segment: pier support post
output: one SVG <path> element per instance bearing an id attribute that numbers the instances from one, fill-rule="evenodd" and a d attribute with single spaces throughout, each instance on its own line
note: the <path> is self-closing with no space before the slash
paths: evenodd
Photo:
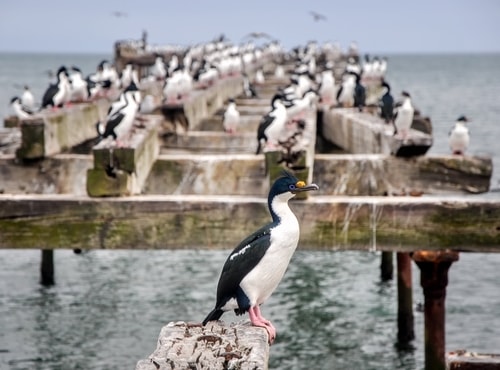
<path id="1" fill-rule="evenodd" d="M 54 268 L 53 249 L 42 249 L 41 252 L 40 276 L 40 283 L 45 286 L 50 286 L 55 284 L 54 276 Z"/>
<path id="2" fill-rule="evenodd" d="M 397 253 L 397 277 L 398 299 L 398 343 L 401 347 L 406 345 L 415 338 L 414 329 L 413 303 L 412 290 L 412 261 L 409 253 L 401 253 Z"/>
<path id="3" fill-rule="evenodd" d="M 445 345 L 445 305 L 446 289 L 448 282 L 448 271 L 452 263 L 458 260 L 459 256 L 458 252 L 446 250 L 447 251 L 418 251 L 413 254 L 413 259 L 421 270 L 421 285 L 424 291 L 425 303 L 424 307 L 425 323 L 425 370 L 446 370 Z"/>
<path id="4" fill-rule="evenodd" d="M 382 281 L 386 281 L 394 279 L 393 278 L 393 269 L 394 271 L 393 262 L 393 252 L 385 252 L 383 251 L 381 255 L 381 266 L 380 264 L 381 272 L 381 277 Z"/>

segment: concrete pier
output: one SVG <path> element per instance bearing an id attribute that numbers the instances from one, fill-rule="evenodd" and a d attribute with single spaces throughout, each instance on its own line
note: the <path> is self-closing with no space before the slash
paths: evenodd
<path id="1" fill-rule="evenodd" d="M 161 329 L 156 350 L 146 359 L 140 360 L 136 366 L 136 370 L 181 369 L 211 369 L 215 370 L 234 369 L 250 370 L 259 369 L 268 369 L 269 348 L 267 336 L 267 332 L 262 328 L 255 327 L 243 322 L 228 325 L 221 321 L 207 323 L 205 327 L 198 323 L 171 322 Z"/>
<path id="2" fill-rule="evenodd" d="M 62 108 L 52 111 L 47 109 L 30 119 L 21 121 L 20 126 L 22 137 L 21 145 L 16 154 L 18 158 L 22 160 L 38 159 L 60 153 L 82 142 L 96 137 L 97 135 L 95 124 L 106 116 L 109 105 L 108 100 L 100 100 L 90 103 L 75 104 L 71 106 Z"/>

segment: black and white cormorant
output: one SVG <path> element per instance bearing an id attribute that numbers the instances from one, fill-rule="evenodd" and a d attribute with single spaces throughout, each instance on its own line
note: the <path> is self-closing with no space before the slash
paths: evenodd
<path id="1" fill-rule="evenodd" d="M 393 119 L 394 115 L 394 99 L 390 92 L 391 90 L 390 85 L 385 81 L 382 82 L 382 87 L 385 91 L 380 99 L 379 103 L 380 111 L 380 117 L 385 120 L 386 123 L 391 123 Z"/>
<path id="2" fill-rule="evenodd" d="M 275 94 L 271 102 L 272 110 L 263 117 L 259 125 L 257 133 L 257 138 L 258 144 L 256 154 L 260 153 L 263 144 L 267 147 L 275 147 L 283 137 L 287 120 L 287 113 L 286 108 L 283 103 L 283 96 L 280 94 Z"/>
<path id="3" fill-rule="evenodd" d="M 211 311 L 203 321 L 203 325 L 220 318 L 225 311 L 233 310 L 238 315 L 249 313 L 251 323 L 255 326 L 263 327 L 267 330 L 270 343 L 276 338 L 276 330 L 271 322 L 262 317 L 260 307 L 272 294 L 283 277 L 292 256 L 298 244 L 300 232 L 299 222 L 287 203 L 297 193 L 307 191 L 317 190 L 320 188 L 315 184 L 308 185 L 286 171 L 283 176 L 276 180 L 269 191 L 268 200 L 268 207 L 273 220 L 246 238 L 231 252 L 224 265 L 218 283 L 215 308 Z"/>

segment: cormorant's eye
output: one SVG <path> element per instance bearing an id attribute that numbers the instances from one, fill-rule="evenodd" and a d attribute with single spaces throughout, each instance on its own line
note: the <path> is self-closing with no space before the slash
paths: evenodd
<path id="1" fill-rule="evenodd" d="M 295 184 L 290 184 L 289 187 L 290 190 L 295 190 L 296 188 Z"/>

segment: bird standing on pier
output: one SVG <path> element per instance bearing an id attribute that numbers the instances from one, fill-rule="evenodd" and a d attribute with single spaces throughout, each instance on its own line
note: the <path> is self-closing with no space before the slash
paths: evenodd
<path id="1" fill-rule="evenodd" d="M 50 106 L 54 107 L 61 107 L 70 100 L 70 83 L 68 77 L 68 73 L 66 67 L 62 65 L 59 69 L 57 73 L 57 82 L 53 84 L 49 85 L 42 98 L 42 103 L 41 108 L 46 108 Z"/>
<path id="2" fill-rule="evenodd" d="M 353 73 L 355 77 L 354 98 L 354 107 L 358 108 L 358 109 L 361 113 L 366 102 L 366 92 L 365 88 L 361 83 L 361 78 L 359 74 Z"/>
<path id="3" fill-rule="evenodd" d="M 452 129 L 449 134 L 449 144 L 453 154 L 460 155 L 464 155 L 465 152 L 469 145 L 470 137 L 468 128 L 465 126 L 468 121 L 467 117 L 461 115 L 457 120 L 454 127 Z"/>
<path id="4" fill-rule="evenodd" d="M 87 85 L 87 81 L 83 77 L 81 70 L 75 66 L 71 67 L 72 72 L 69 77 L 71 85 L 70 94 L 71 98 L 69 99 L 72 101 L 83 101 L 88 100 L 89 96 L 89 90 Z"/>
<path id="5" fill-rule="evenodd" d="M 408 137 L 411 126 L 413 122 L 414 110 L 409 92 L 403 91 L 402 93 L 403 101 L 397 103 L 394 116 L 395 135 L 399 135 L 405 141 Z"/>
<path id="6" fill-rule="evenodd" d="M 36 109 L 34 96 L 30 90 L 29 86 L 25 85 L 27 86 L 24 86 L 24 91 L 22 95 L 21 96 L 21 103 L 23 107 L 26 111 L 34 112 Z"/>
<path id="7" fill-rule="evenodd" d="M 228 133 L 232 134 L 236 132 L 240 123 L 240 114 L 237 109 L 236 104 L 234 99 L 229 99 L 229 103 L 223 116 L 223 124 L 224 130 Z"/>
<path id="8" fill-rule="evenodd" d="M 16 96 L 11 99 L 10 104 L 14 113 L 19 120 L 30 118 L 32 116 L 33 112 L 26 109 L 21 103 L 21 99 L 17 96 Z"/>
<path id="9" fill-rule="evenodd" d="M 139 106 L 140 102 L 138 98 L 140 93 L 134 82 L 133 81 L 120 96 L 120 100 L 116 104 L 111 106 L 107 116 L 105 125 L 99 122 L 96 125 L 98 135 L 102 138 L 106 138 L 110 136 L 115 140 L 118 145 L 120 145 L 119 139 L 132 128 Z"/>
<path id="10" fill-rule="evenodd" d="M 356 84 L 355 78 L 354 74 L 350 73 L 344 74 L 342 82 L 337 92 L 337 102 L 340 107 L 352 107 L 354 104 L 354 92 Z"/>
<path id="11" fill-rule="evenodd" d="M 275 94 L 271 102 L 272 110 L 263 117 L 259 125 L 257 134 L 258 146 L 256 151 L 256 155 L 260 153 L 263 144 L 265 145 L 265 149 L 273 148 L 277 146 L 280 140 L 287 139 L 283 137 L 287 120 L 287 112 L 283 102 L 283 96 L 279 94 Z"/>
<path id="12" fill-rule="evenodd" d="M 274 341 L 276 334 L 275 326 L 261 315 L 260 307 L 272 294 L 282 279 L 299 241 L 300 231 L 299 223 L 295 215 L 289 207 L 288 201 L 298 193 L 307 191 L 318 190 L 318 186 L 314 184 L 307 185 L 286 171 L 283 176 L 276 180 L 269 191 L 268 200 L 268 206 L 272 221 L 243 240 L 230 254 L 224 265 L 218 282 L 216 303 L 214 308 L 203 321 L 203 325 L 220 318 L 225 311 L 233 310 L 239 316 L 249 311 L 250 320 L 253 325 L 265 328 L 268 333 L 270 344 Z"/>
<path id="13" fill-rule="evenodd" d="M 391 89 L 389 84 L 385 80 L 382 84 L 382 86 L 384 93 L 380 99 L 379 103 L 380 111 L 380 117 L 385 120 L 386 123 L 389 123 L 393 121 L 394 100 L 390 92 Z"/>

